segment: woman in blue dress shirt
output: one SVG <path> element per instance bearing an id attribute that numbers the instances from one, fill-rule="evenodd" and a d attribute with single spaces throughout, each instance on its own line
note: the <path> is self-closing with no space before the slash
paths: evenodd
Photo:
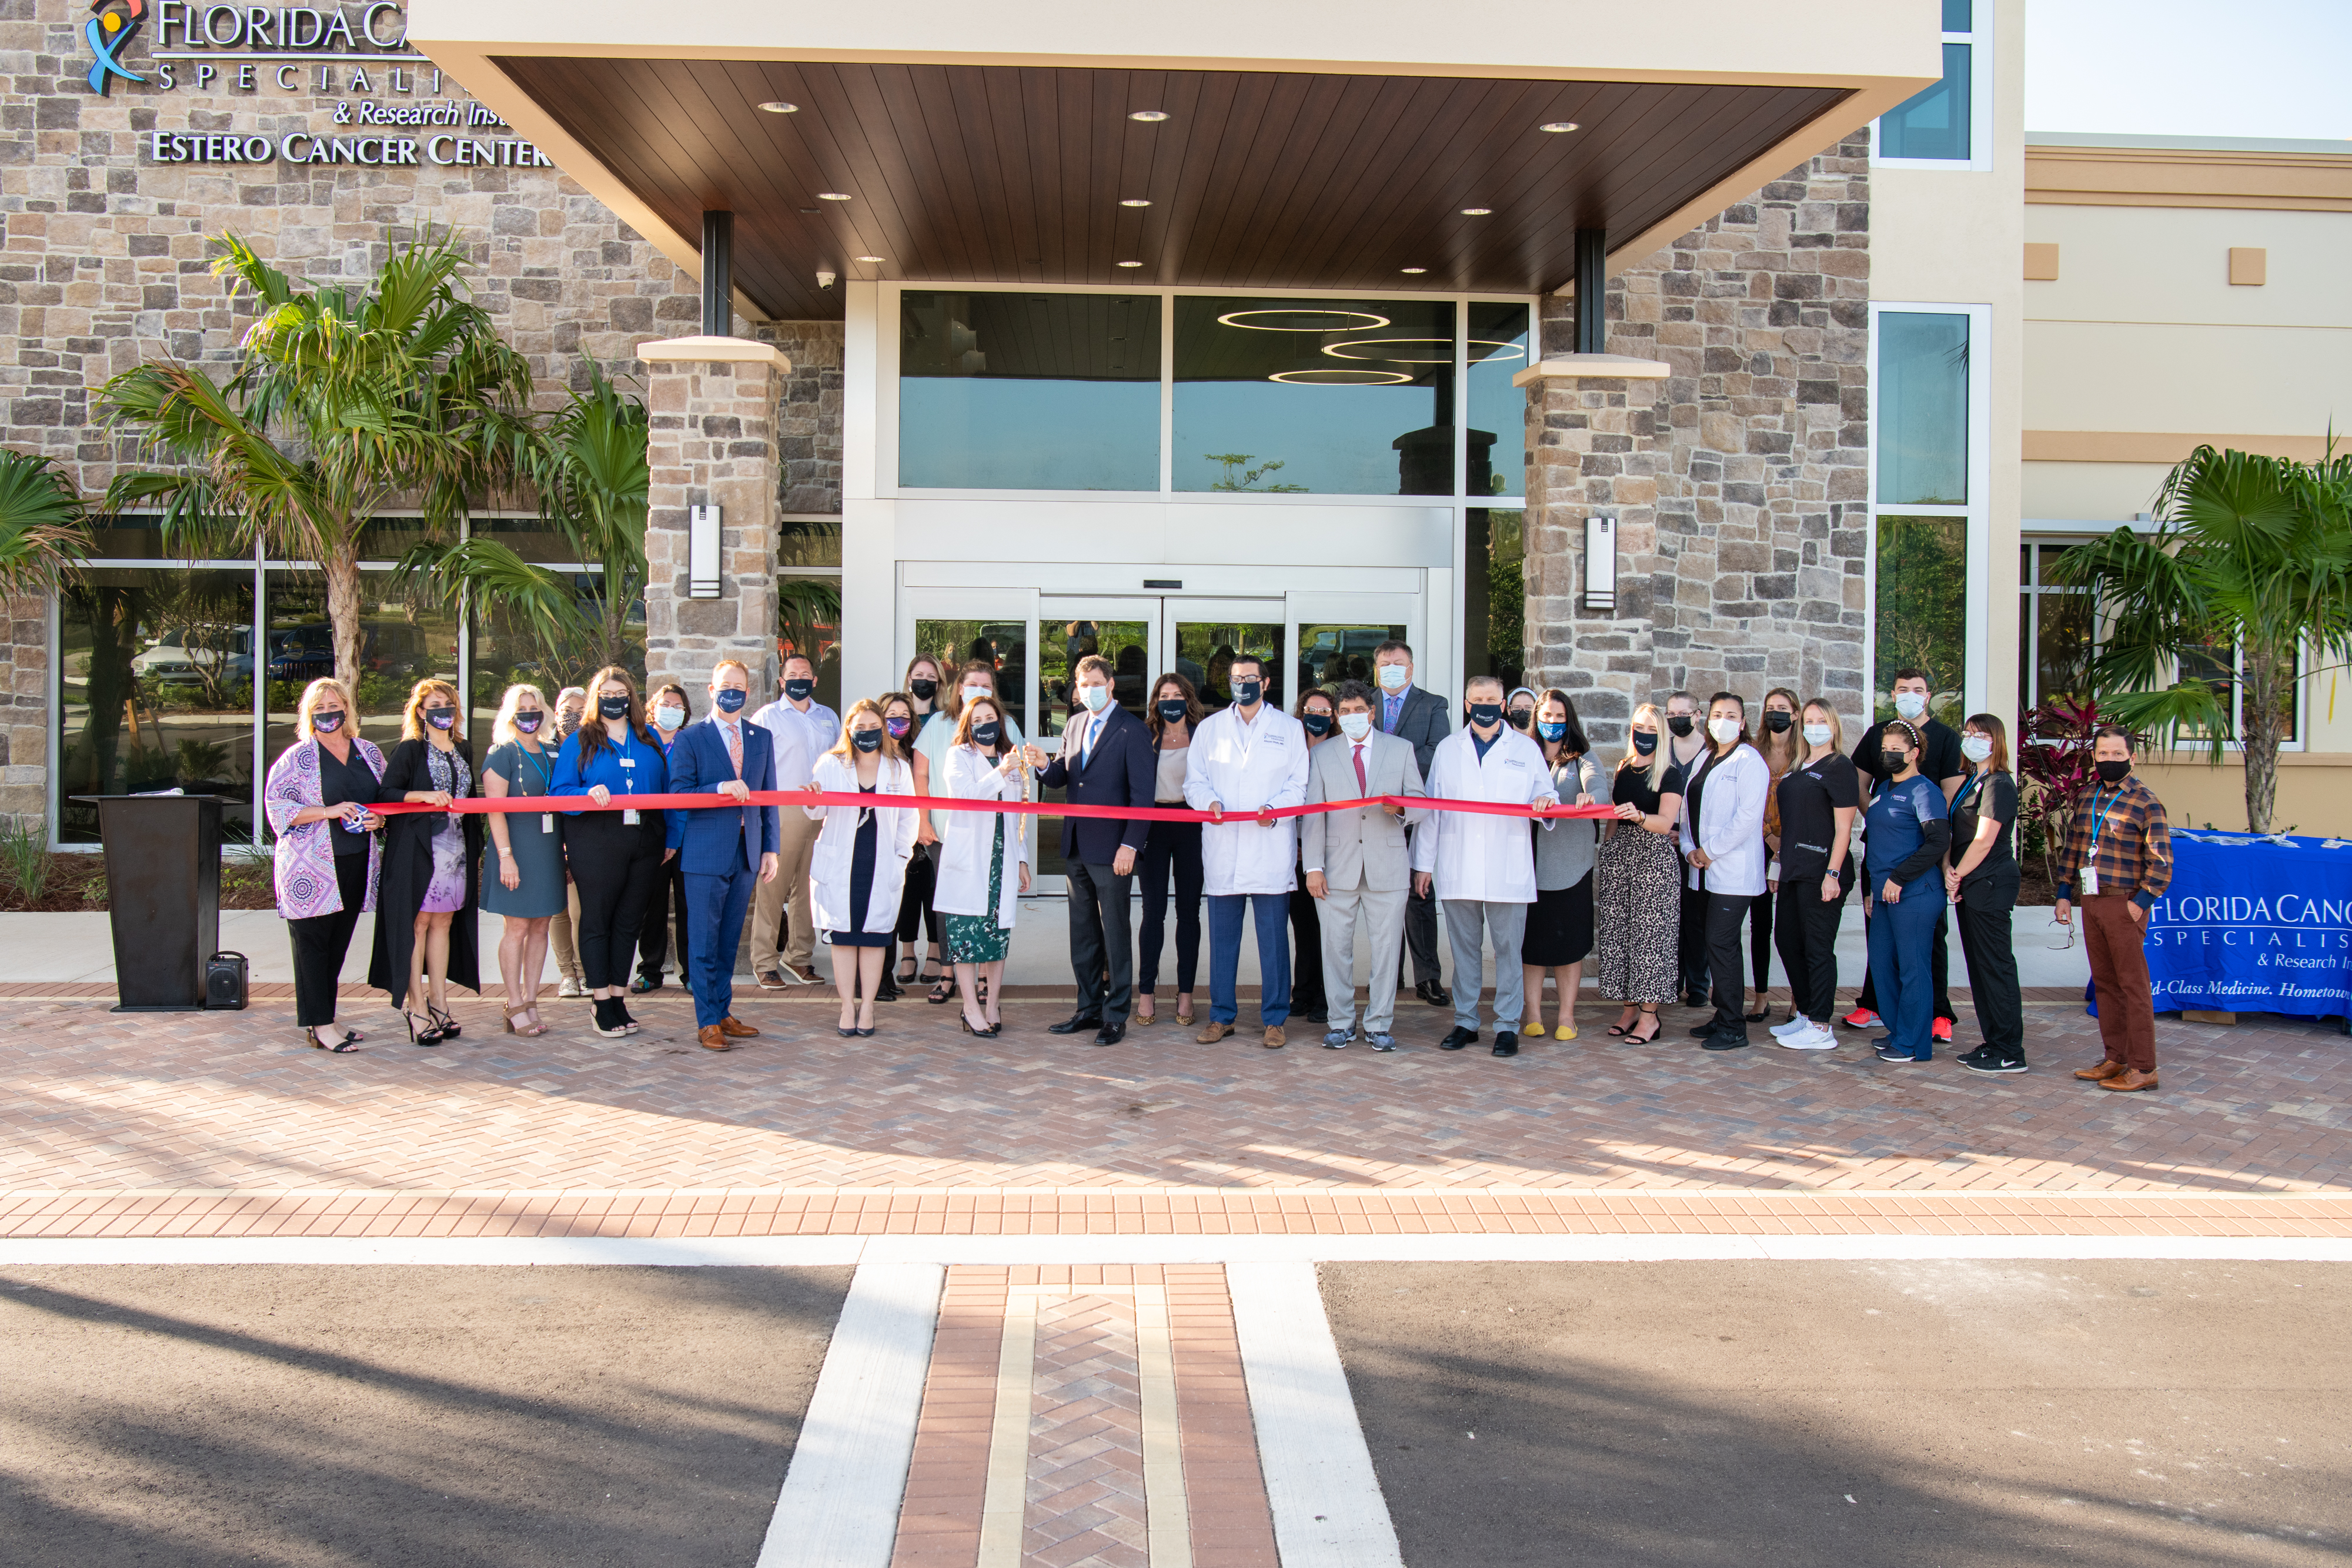
<path id="1" fill-rule="evenodd" d="M 1905 720 L 1893 720 L 1880 727 L 1882 782 L 1866 815 L 1865 904 L 1871 915 L 1868 928 L 1869 960 L 1881 1015 L 1891 1031 L 1874 1040 L 1881 1061 L 1920 1063 L 1931 1060 L 1935 989 L 1931 965 L 1936 931 L 1946 916 L 1947 900 L 1942 868 L 1950 836 L 1948 809 L 1941 788 L 1917 771 L 1924 743 L 1919 729 Z"/>
<path id="2" fill-rule="evenodd" d="M 577 936 L 584 981 L 594 1002 L 596 1032 L 608 1038 L 636 1033 L 639 1026 L 625 1009 L 625 985 L 643 922 L 667 859 L 662 811 L 624 806 L 620 809 L 565 812 L 563 832 L 566 855 L 582 906 Z M 590 796 L 602 805 L 616 797 L 659 795 L 667 791 L 666 749 L 647 727 L 633 680 L 620 666 L 607 666 L 587 685 L 591 709 L 559 753 L 552 793 Z"/>

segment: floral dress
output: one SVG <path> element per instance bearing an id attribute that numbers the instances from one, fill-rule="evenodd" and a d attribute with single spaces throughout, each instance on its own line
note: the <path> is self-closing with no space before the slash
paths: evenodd
<path id="1" fill-rule="evenodd" d="M 943 947 L 949 963 L 984 965 L 1003 961 L 1008 952 L 1011 931 L 1001 925 L 994 911 L 1001 906 L 1005 853 L 1005 816 L 993 812 L 994 838 L 991 853 L 987 905 L 992 913 L 977 915 L 941 913 Z"/>
<path id="2" fill-rule="evenodd" d="M 464 908 L 467 894 L 467 847 L 461 820 L 455 813 L 443 815 L 431 840 L 432 873 L 420 910 L 426 913 L 454 913 Z M 448 792 L 454 800 L 466 798 L 470 793 L 471 775 L 469 765 L 459 754 L 427 746 L 425 760 L 434 789 Z"/>

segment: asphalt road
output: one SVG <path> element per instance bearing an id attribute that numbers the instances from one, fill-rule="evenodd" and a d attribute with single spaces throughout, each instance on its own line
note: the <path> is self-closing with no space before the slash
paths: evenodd
<path id="1" fill-rule="evenodd" d="M 99 1267 L 0 1269 L 0 1563 L 107 1568 L 341 1568 L 353 1564 L 557 1566 L 751 1563 L 756 1557 L 851 1270 L 845 1269 Z"/>
<path id="2" fill-rule="evenodd" d="M 2060 1563 L 2098 1568 L 2227 1568 L 2352 1562 L 2352 1272 L 2340 1265 L 1939 1262 L 1326 1265 L 1324 1293 L 1409 1568 L 1575 1563 L 1580 1568 L 2003 1568 Z"/>

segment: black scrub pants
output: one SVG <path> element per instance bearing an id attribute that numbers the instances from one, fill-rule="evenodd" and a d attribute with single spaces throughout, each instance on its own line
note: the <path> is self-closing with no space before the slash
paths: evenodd
<path id="1" fill-rule="evenodd" d="M 2011 924 L 2021 877 L 2014 866 L 1964 881 L 1957 914 L 1963 953 L 1969 970 L 1973 1007 L 1986 1046 L 2008 1060 L 2023 1061 L 2023 1027 L 2018 968 L 2013 949 Z"/>
<path id="2" fill-rule="evenodd" d="M 1836 1002 L 1836 961 L 1834 946 L 1851 877 L 1842 880 L 1837 901 L 1824 901 L 1821 896 L 1821 876 L 1784 879 L 1776 896 L 1779 906 L 1774 925 L 1780 956 L 1791 985 L 1795 1013 L 1826 1028 L 1833 1019 Z"/>
<path id="3" fill-rule="evenodd" d="M 369 852 L 364 843 L 357 852 L 334 857 L 341 909 L 330 914 L 287 921 L 295 975 L 298 1024 L 306 1028 L 335 1022 L 340 975 L 367 894 Z"/>
<path id="4" fill-rule="evenodd" d="M 660 984 L 663 968 L 669 957 L 670 930 L 674 925 L 678 950 L 677 965 L 681 985 L 690 985 L 688 957 L 688 909 L 682 855 L 672 859 L 664 866 L 643 920 L 638 945 L 640 977 L 649 984 Z"/>
<path id="5" fill-rule="evenodd" d="M 1713 979 L 1714 1032 L 1744 1040 L 1748 1039 L 1739 929 L 1749 910 L 1753 895 L 1700 894 L 1704 901 L 1704 941 Z"/>
<path id="6" fill-rule="evenodd" d="M 584 983 L 592 989 L 625 987 L 643 922 L 661 879 L 665 844 L 661 811 L 642 811 L 639 824 L 624 824 L 621 810 L 585 811 L 565 821 L 564 837 L 567 860 L 582 903 L 577 938 Z"/>
<path id="7" fill-rule="evenodd" d="M 1685 860 L 1681 889 L 1678 946 L 1681 992 L 1685 999 L 1706 995 L 1710 991 L 1711 946 L 1708 923 L 1709 895 L 1702 889 L 1691 888 L 1688 866 Z M 1730 973 L 1736 980 L 1740 972 L 1736 939 L 1730 950 L 1732 956 Z"/>

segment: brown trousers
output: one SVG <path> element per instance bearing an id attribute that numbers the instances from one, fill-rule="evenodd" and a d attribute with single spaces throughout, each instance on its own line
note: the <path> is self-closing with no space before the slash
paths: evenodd
<path id="1" fill-rule="evenodd" d="M 2097 998 L 2098 1019 L 2106 1061 L 2119 1061 L 2140 1072 L 2156 1072 L 2151 981 L 2144 946 L 2145 927 L 2133 919 L 2128 894 L 2099 894 L 2084 897 L 2077 906 Z"/>

